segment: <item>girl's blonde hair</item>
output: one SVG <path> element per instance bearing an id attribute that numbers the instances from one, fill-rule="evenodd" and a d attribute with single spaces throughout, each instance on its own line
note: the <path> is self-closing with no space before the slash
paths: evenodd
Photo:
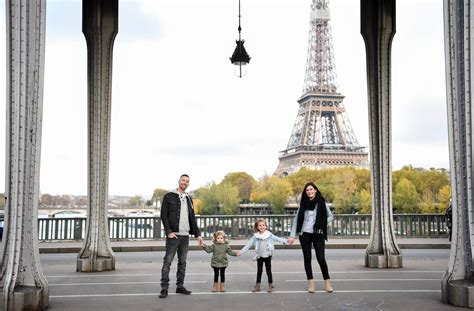
<path id="1" fill-rule="evenodd" d="M 265 223 L 265 224 L 268 230 L 268 225 L 265 219 L 261 218 L 260 219 L 256 219 L 258 220 L 254 223 L 253 230 L 255 233 L 259 232 L 258 227 L 259 223 Z"/>
<path id="2" fill-rule="evenodd" d="M 219 230 L 219 231 L 214 232 L 213 237 L 213 242 L 216 243 L 217 241 L 217 237 L 220 236 L 224 237 L 224 242 L 227 243 L 228 241 L 225 237 L 225 232 L 223 230 Z"/>

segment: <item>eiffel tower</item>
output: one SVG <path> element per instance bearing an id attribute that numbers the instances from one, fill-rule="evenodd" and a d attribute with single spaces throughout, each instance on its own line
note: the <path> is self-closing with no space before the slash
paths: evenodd
<path id="1" fill-rule="evenodd" d="M 337 78 L 332 43 L 331 29 L 329 24 L 330 16 L 328 0 L 313 0 L 311 6 L 310 25 L 307 60 L 303 92 L 303 96 L 298 100 L 299 109 L 290 139 L 286 149 L 280 152 L 279 163 L 274 175 L 284 176 L 296 172 L 303 167 L 315 169 L 329 167 L 356 166 L 361 167 L 368 167 L 368 154 L 365 147 L 360 147 L 353 131 L 343 104 L 344 96 L 338 92 Z"/>

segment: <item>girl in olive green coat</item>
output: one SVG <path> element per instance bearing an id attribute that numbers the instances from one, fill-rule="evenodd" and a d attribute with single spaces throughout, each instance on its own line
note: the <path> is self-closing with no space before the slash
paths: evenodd
<path id="1" fill-rule="evenodd" d="M 225 270 L 228 265 L 228 261 L 227 254 L 234 256 L 238 256 L 238 253 L 231 250 L 227 240 L 225 238 L 225 232 L 220 230 L 221 231 L 216 231 L 213 235 L 213 244 L 209 246 L 204 244 L 202 246 L 204 250 L 208 253 L 212 253 L 211 266 L 214 270 L 214 281 L 212 289 L 212 292 L 225 292 L 225 286 L 224 288 L 225 278 Z M 221 283 L 218 283 L 219 275 L 220 273 Z"/>

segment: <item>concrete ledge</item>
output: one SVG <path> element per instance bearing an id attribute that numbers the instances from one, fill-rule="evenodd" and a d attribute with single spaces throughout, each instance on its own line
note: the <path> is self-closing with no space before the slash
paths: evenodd
<path id="1" fill-rule="evenodd" d="M 134 246 L 118 247 L 112 247 L 113 251 L 116 252 L 148 252 L 152 250 L 152 247 L 150 246 L 141 246 L 139 245 L 135 247 Z"/>
<path id="2" fill-rule="evenodd" d="M 398 244 L 401 249 L 450 249 L 450 244 Z"/>
<path id="3" fill-rule="evenodd" d="M 140 252 L 161 251 L 165 250 L 165 240 L 137 240 L 135 241 L 111 241 L 113 252 Z M 450 242 L 444 238 L 404 238 L 396 240 L 401 249 L 450 249 Z M 82 247 L 82 241 L 57 241 L 53 242 L 39 242 L 39 250 L 42 254 L 65 253 L 78 253 Z M 339 238 L 330 238 L 326 245 L 326 249 L 367 249 L 368 239 L 362 238 L 345 239 Z M 240 250 L 248 240 L 230 240 L 230 245 L 233 250 Z M 276 249 L 299 249 L 300 247 L 298 240 L 295 240 L 295 244 L 291 245 L 287 245 L 275 244 Z M 189 247 L 191 251 L 201 250 L 195 239 L 191 239 Z M 209 240 L 204 241 L 208 244 L 213 243 Z"/>

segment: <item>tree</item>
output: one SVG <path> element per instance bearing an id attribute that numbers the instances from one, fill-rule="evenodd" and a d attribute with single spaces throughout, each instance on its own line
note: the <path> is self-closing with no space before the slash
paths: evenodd
<path id="1" fill-rule="evenodd" d="M 170 191 L 164 189 L 158 188 L 156 188 L 153 193 L 151 201 L 154 202 L 156 208 L 157 206 L 158 208 L 158 202 L 162 202 L 161 201 L 166 193 Z"/>
<path id="2" fill-rule="evenodd" d="M 292 192 L 291 184 L 288 180 L 275 176 L 270 177 L 266 176 L 259 180 L 257 185 L 256 190 L 251 196 L 252 200 L 256 202 L 262 202 L 269 203 L 272 208 L 272 212 L 276 214 L 280 214 L 284 213 L 284 209 Z"/>
<path id="3" fill-rule="evenodd" d="M 52 198 L 52 205 L 55 207 L 59 207 L 61 204 L 61 196 L 59 195 L 54 195 Z"/>
<path id="4" fill-rule="evenodd" d="M 60 205 L 63 207 L 70 207 L 72 200 L 71 196 L 67 195 L 61 195 L 60 200 Z"/>
<path id="5" fill-rule="evenodd" d="M 358 204 L 358 209 L 359 213 L 366 214 L 371 214 L 372 212 L 372 199 L 371 194 L 369 190 L 363 189 L 356 194 L 356 200 Z"/>
<path id="6" fill-rule="evenodd" d="M 438 201 L 440 204 L 440 211 L 443 212 L 445 211 L 448 206 L 451 199 L 451 189 L 450 185 L 446 185 L 439 189 L 437 196 Z"/>
<path id="7" fill-rule="evenodd" d="M 88 204 L 88 200 L 87 196 L 79 196 L 81 197 L 76 197 L 75 201 L 75 205 L 79 207 L 86 207 Z"/>
<path id="8" fill-rule="evenodd" d="M 53 197 L 49 194 L 43 194 L 40 199 L 40 205 L 44 206 L 48 206 L 49 207 L 53 206 Z"/>
<path id="9" fill-rule="evenodd" d="M 421 197 L 421 200 L 419 210 L 423 213 L 433 213 L 437 212 L 436 206 L 434 202 L 435 202 L 433 193 L 431 191 L 427 190 L 428 191 L 425 191 Z"/>
<path id="10" fill-rule="evenodd" d="M 220 183 L 216 188 L 216 198 L 219 203 L 219 207 L 221 211 L 225 214 L 230 215 L 239 213 L 239 205 L 240 199 L 239 194 L 239 190 L 237 187 L 233 186 L 229 183 Z"/>
<path id="11" fill-rule="evenodd" d="M 393 197 L 393 207 L 397 213 L 410 213 L 419 212 L 418 208 L 419 196 L 414 185 L 406 178 L 402 177 L 396 186 Z"/>
<path id="12" fill-rule="evenodd" d="M 206 186 L 200 188 L 196 190 L 196 197 L 200 202 L 199 210 L 201 214 L 234 214 L 238 213 L 239 209 L 239 201 L 240 201 L 238 188 L 233 186 L 229 183 L 225 183 L 217 184 L 214 181 Z"/>
<path id="13" fill-rule="evenodd" d="M 364 168 L 360 168 L 358 169 L 352 168 L 356 177 L 355 178 L 356 183 L 357 185 L 357 189 L 360 191 L 365 190 L 369 191 L 369 195 L 370 194 L 371 186 L 371 179 L 370 170 Z"/>
<path id="14" fill-rule="evenodd" d="M 421 189 L 417 189 L 419 193 L 424 193 L 425 191 L 429 191 L 433 194 L 438 193 L 441 188 L 449 184 L 449 178 L 448 174 L 447 174 L 438 170 L 431 169 L 433 170 L 422 170 L 421 186 L 420 184 Z M 433 200 L 437 199 L 433 195 Z"/>
<path id="15" fill-rule="evenodd" d="M 194 196 L 202 202 L 202 206 L 200 209 L 201 214 L 207 215 L 214 214 L 219 214 L 219 201 L 217 195 L 217 183 L 213 182 L 203 187 L 200 188 L 195 191 L 196 195 Z"/>
<path id="16" fill-rule="evenodd" d="M 357 189 L 356 176 L 353 170 L 343 169 L 345 170 L 339 170 L 339 174 L 335 174 L 333 178 L 333 184 L 335 184 L 337 190 L 334 194 L 333 203 L 337 214 L 338 213 L 352 213 L 355 205 L 355 196 Z"/>
<path id="17" fill-rule="evenodd" d="M 229 184 L 232 186 L 237 188 L 239 197 L 242 202 L 249 202 L 252 191 L 257 183 L 253 177 L 245 172 L 235 172 L 231 173 L 228 173 L 224 178 L 220 184 Z"/>
<path id="18" fill-rule="evenodd" d="M 433 193 L 437 193 L 444 186 L 449 184 L 449 177 L 447 173 L 434 169 L 428 170 L 420 168 L 414 168 L 411 166 L 404 166 L 401 170 L 393 172 L 393 177 L 392 179 L 394 187 L 402 178 L 405 178 L 411 182 L 415 187 L 419 195 L 422 196 L 426 191 L 430 191 Z"/>
<path id="19" fill-rule="evenodd" d="M 195 214 L 197 215 L 202 213 L 202 210 L 203 204 L 202 200 L 198 198 L 194 198 L 193 200 L 194 210 Z"/>
<path id="20" fill-rule="evenodd" d="M 128 205 L 131 207 L 140 207 L 142 202 L 142 200 L 141 196 L 137 195 L 132 197 L 128 199 Z"/>

